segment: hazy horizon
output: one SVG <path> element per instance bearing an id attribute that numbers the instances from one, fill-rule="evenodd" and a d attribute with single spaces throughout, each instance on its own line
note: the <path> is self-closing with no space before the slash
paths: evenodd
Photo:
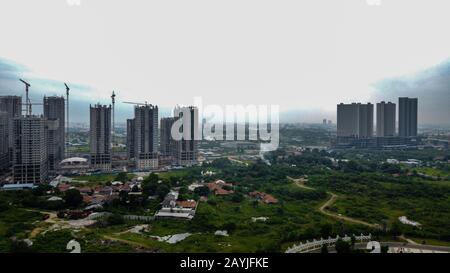
<path id="1" fill-rule="evenodd" d="M 43 94 L 60 95 L 65 93 L 63 81 L 71 85 L 71 117 L 74 122 L 88 121 L 88 104 L 109 103 L 112 90 L 117 94 L 117 121 L 122 122 L 133 116 L 133 106 L 120 103 L 126 101 L 148 102 L 160 106 L 162 116 L 167 116 L 176 104 L 194 104 L 194 97 L 201 96 L 206 104 L 251 104 L 280 105 L 280 122 L 297 122 L 320 123 L 324 117 L 336 122 L 336 103 L 396 101 L 399 96 L 419 97 L 419 123 L 424 124 L 450 124 L 450 51 L 450 37 L 444 35 L 450 19 L 446 14 L 450 7 L 449 1 L 428 2 L 416 0 L 381 1 L 381 6 L 369 5 L 366 0 L 274 1 L 207 1 L 203 0 L 183 1 L 138 1 L 131 3 L 125 1 L 81 0 L 80 6 L 71 6 L 65 1 L 44 1 L 6 0 L 0 4 L 0 29 L 2 36 L 0 47 L 0 94 L 24 95 L 23 85 L 17 80 L 23 77 L 31 83 L 31 100 L 41 102 Z M 37 105 L 35 111 L 42 111 Z"/>

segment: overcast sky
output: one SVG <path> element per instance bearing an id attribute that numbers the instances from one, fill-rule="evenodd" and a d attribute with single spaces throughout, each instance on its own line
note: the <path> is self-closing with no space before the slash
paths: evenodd
<path id="1" fill-rule="evenodd" d="M 37 83 L 36 92 L 62 95 L 61 81 L 71 83 L 75 100 L 93 102 L 108 99 L 112 90 L 116 90 L 118 101 L 145 101 L 169 108 L 177 104 L 192 104 L 194 96 L 203 96 L 204 103 L 227 104 L 278 104 L 282 112 L 303 111 L 298 118 L 303 121 L 319 120 L 320 114 L 333 120 L 337 102 L 368 101 L 380 90 L 392 97 L 384 84 L 382 89 L 379 82 L 417 73 L 440 64 L 450 58 L 450 37 L 448 33 L 450 0 L 380 0 L 381 5 L 369 5 L 377 0 L 186 0 L 80 0 L 81 5 L 70 6 L 66 0 L 0 0 L 0 57 L 3 64 L 0 73 L 9 74 L 9 78 L 0 74 L 0 92 L 22 92 L 23 86 L 13 78 L 15 73 Z"/>

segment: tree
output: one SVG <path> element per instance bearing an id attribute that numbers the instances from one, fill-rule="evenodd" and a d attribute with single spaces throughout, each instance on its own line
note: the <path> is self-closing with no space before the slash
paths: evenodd
<path id="1" fill-rule="evenodd" d="M 332 230 L 333 228 L 331 224 L 327 223 L 326 223 L 320 226 L 320 235 L 325 238 L 326 237 L 330 236 L 332 232 Z"/>
<path id="2" fill-rule="evenodd" d="M 80 194 L 79 190 L 75 189 L 70 189 L 66 191 L 64 195 L 64 199 L 67 206 L 72 207 L 76 207 L 80 205 L 82 203 L 83 199 L 82 195 Z"/>
<path id="3" fill-rule="evenodd" d="M 160 199 L 164 199 L 164 197 L 168 194 L 170 190 L 168 186 L 163 184 L 159 185 L 158 186 L 156 189 L 156 194 Z"/>
<path id="4" fill-rule="evenodd" d="M 402 233 L 402 228 L 400 224 L 401 223 L 395 222 L 394 222 L 391 227 L 390 234 L 391 232 L 391 235 L 395 237 L 401 235 Z"/>
<path id="5" fill-rule="evenodd" d="M 9 252 L 14 253 L 28 253 L 33 252 L 31 248 L 29 247 L 27 243 L 21 240 L 12 240 L 10 244 L 10 248 Z"/>
<path id="6" fill-rule="evenodd" d="M 65 212 L 63 211 L 58 211 L 57 213 L 57 217 L 60 218 L 64 218 L 65 216 Z"/>
<path id="7" fill-rule="evenodd" d="M 187 194 L 188 192 L 188 188 L 184 186 L 179 189 L 179 194 Z"/>
<path id="8" fill-rule="evenodd" d="M 236 224 L 233 222 L 229 222 L 225 223 L 222 227 L 222 229 L 223 229 L 229 232 L 230 233 L 234 232 L 236 228 Z"/>
<path id="9" fill-rule="evenodd" d="M 353 234 L 351 237 L 351 245 L 352 249 L 354 249 L 356 241 L 356 238 Z"/>
<path id="10" fill-rule="evenodd" d="M 209 193 L 209 188 L 205 186 L 201 186 L 203 187 L 198 187 L 194 189 L 194 193 L 198 194 L 200 196 L 207 196 Z"/>
<path id="11" fill-rule="evenodd" d="M 336 242 L 335 248 L 337 253 L 350 253 L 350 245 L 346 242 L 344 242 L 340 237 Z"/>
<path id="12" fill-rule="evenodd" d="M 149 176 L 144 179 L 144 183 L 157 183 L 159 180 L 159 178 L 157 174 L 153 173 L 152 172 Z"/>
<path id="13" fill-rule="evenodd" d="M 124 223 L 124 220 L 122 216 L 117 214 L 113 214 L 107 217 L 107 221 L 108 225 L 119 225 Z"/>
<path id="14" fill-rule="evenodd" d="M 120 174 L 119 172 L 115 178 L 116 181 L 126 182 L 128 179 L 128 177 L 126 172 L 120 172 Z"/>
<path id="15" fill-rule="evenodd" d="M 38 187 L 34 188 L 32 191 L 32 193 L 36 196 L 41 196 L 45 194 L 46 192 L 51 190 L 53 188 L 49 185 L 45 184 L 39 184 Z"/>
<path id="16" fill-rule="evenodd" d="M 143 193 L 150 196 L 153 195 L 155 195 L 158 184 L 156 183 L 144 183 L 142 189 Z"/>
<path id="17" fill-rule="evenodd" d="M 244 196 L 242 194 L 238 193 L 234 193 L 231 198 L 232 202 L 238 203 L 243 201 L 244 200 Z"/>

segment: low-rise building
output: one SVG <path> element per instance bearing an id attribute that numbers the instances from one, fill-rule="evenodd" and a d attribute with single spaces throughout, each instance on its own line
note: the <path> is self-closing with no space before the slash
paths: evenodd
<path id="1" fill-rule="evenodd" d="M 232 194 L 235 192 L 231 189 L 233 186 L 233 184 L 232 183 L 228 183 L 222 180 L 217 180 L 217 181 L 209 183 L 206 184 L 210 191 L 214 193 L 216 195 L 227 195 Z M 226 188 L 230 188 L 230 189 L 226 189 Z"/>
<path id="2" fill-rule="evenodd" d="M 278 200 L 274 197 L 271 195 L 264 192 L 254 191 L 249 193 L 250 196 L 256 198 L 256 199 L 261 201 L 267 204 L 274 204 L 278 203 Z"/>

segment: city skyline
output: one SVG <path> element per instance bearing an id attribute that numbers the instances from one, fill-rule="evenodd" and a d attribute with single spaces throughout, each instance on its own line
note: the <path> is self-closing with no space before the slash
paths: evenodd
<path id="1" fill-rule="evenodd" d="M 369 5 L 364 1 L 327 1 L 320 3 L 313 1 L 289 1 L 280 6 L 266 1 L 209 3 L 204 7 L 204 1 L 195 1 L 191 5 L 175 0 L 176 6 L 147 0 L 130 6 L 122 2 L 85 1 L 79 6 L 71 6 L 63 1 L 28 1 L 25 11 L 17 1 L 2 1 L 6 11 L 0 15 L 0 28 L 5 38 L 0 47 L 0 93 L 11 92 L 22 95 L 24 87 L 15 81 L 21 76 L 33 83 L 31 98 L 38 94 L 62 95 L 64 90 L 59 83 L 70 82 L 74 95 L 73 107 L 81 114 L 74 117 L 73 122 L 88 121 L 86 103 L 92 99 L 105 104 L 112 90 L 118 91 L 118 101 L 149 100 L 159 105 L 162 116 L 169 116 L 173 105 L 165 94 L 174 94 L 182 105 L 190 105 L 194 96 L 204 96 L 205 103 L 256 104 L 271 103 L 280 104 L 282 122 L 312 122 L 324 118 L 335 120 L 334 105 L 342 101 L 372 101 L 384 96 L 387 101 L 411 92 L 422 101 L 423 123 L 449 124 L 448 120 L 440 117 L 439 112 L 450 113 L 445 107 L 450 101 L 448 90 L 449 55 L 450 39 L 444 35 L 449 2 L 402 1 L 386 2 L 379 6 Z M 117 121 L 124 122 L 133 115 L 133 109 L 118 102 L 117 107 Z M 12 28 L 8 23 L 23 16 L 36 23 L 16 22 Z M 437 15 L 417 22 L 424 10 Z M 39 40 L 38 44 L 30 45 L 29 40 Z M 442 99 L 436 100 L 435 92 L 442 95 Z M 432 51 L 426 46 L 430 43 L 434 45 Z M 398 14 L 402 14 L 402 22 L 398 21 Z M 28 33 L 17 37 L 16 33 Z"/>

